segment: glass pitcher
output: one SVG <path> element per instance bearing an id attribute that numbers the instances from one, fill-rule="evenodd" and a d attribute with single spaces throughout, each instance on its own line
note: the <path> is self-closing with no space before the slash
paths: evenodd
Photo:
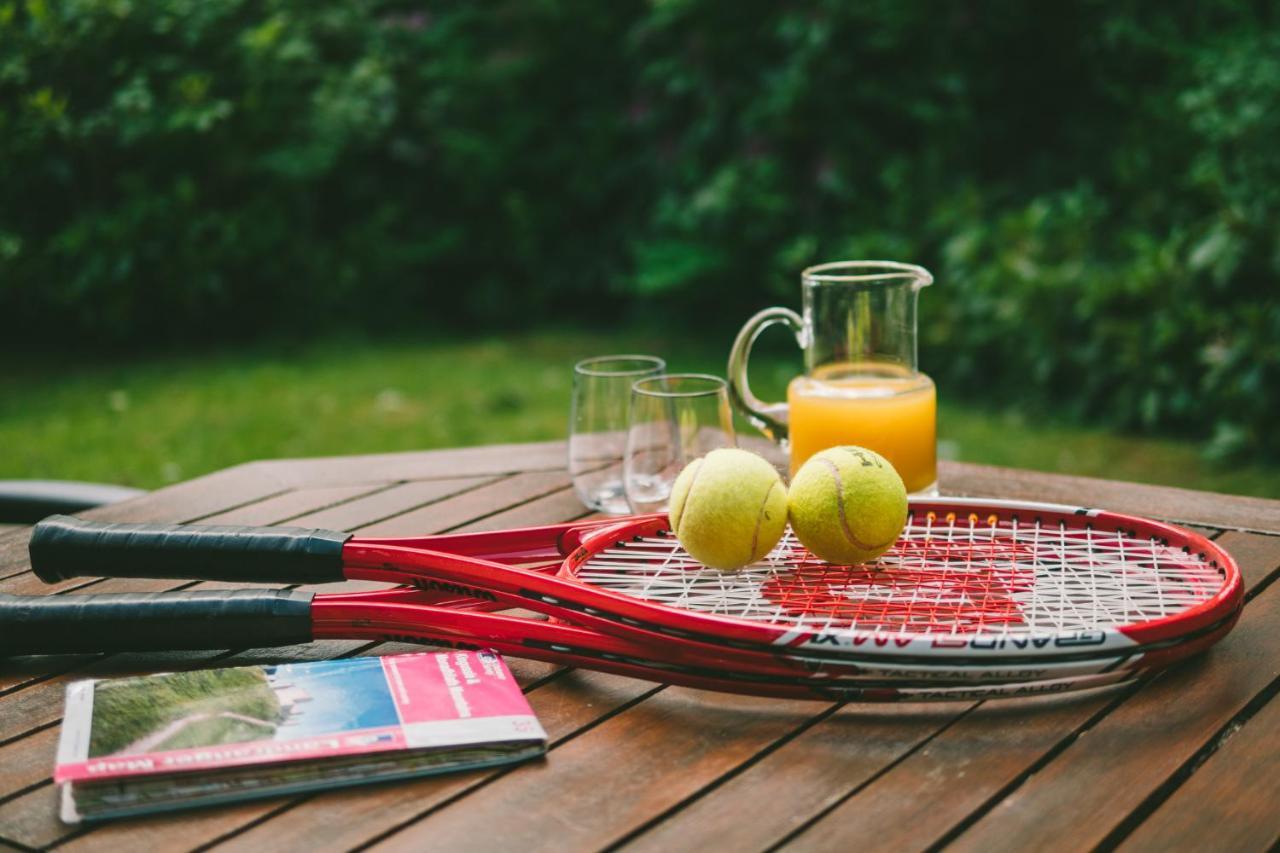
<path id="1" fill-rule="evenodd" d="M 792 475 L 813 454 L 828 447 L 851 444 L 875 449 L 895 466 L 912 494 L 937 494 L 936 433 L 936 393 L 933 381 L 917 369 L 917 296 L 920 289 L 932 283 L 932 275 L 920 266 L 886 261 L 844 261 L 810 267 L 802 273 L 802 315 L 782 306 L 761 310 L 746 323 L 735 340 L 729 361 L 730 397 L 735 407 L 763 434 L 789 451 Z M 804 354 L 805 373 L 789 382 L 786 404 L 762 402 L 752 394 L 747 377 L 747 364 L 753 343 L 764 329 L 778 322 L 789 326 Z"/>

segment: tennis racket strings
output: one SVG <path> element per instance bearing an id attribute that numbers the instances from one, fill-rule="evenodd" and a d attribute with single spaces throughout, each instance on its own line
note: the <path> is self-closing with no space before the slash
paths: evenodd
<path id="1" fill-rule="evenodd" d="M 1140 538 L 1121 531 L 1101 531 L 971 514 L 961 519 L 930 512 L 911 516 L 899 542 L 875 563 L 845 567 L 822 562 L 808 553 L 790 531 L 766 558 L 735 573 L 703 568 L 666 532 L 605 548 L 577 567 L 575 577 L 592 586 L 671 607 L 829 634 L 841 633 L 922 634 L 937 636 L 976 634 L 995 639 L 1044 635 L 1085 634 L 1169 618 L 1210 601 L 1223 586 L 1223 571 L 1212 561 L 1154 538 Z"/>

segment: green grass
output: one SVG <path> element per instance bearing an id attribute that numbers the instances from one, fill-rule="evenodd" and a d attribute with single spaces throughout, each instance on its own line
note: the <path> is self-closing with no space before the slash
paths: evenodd
<path id="1" fill-rule="evenodd" d="M 152 488 L 253 459 L 380 452 L 560 438 L 565 435 L 573 361 L 589 355 L 623 351 L 653 352 L 667 356 L 670 368 L 723 372 L 729 339 L 690 340 L 636 332 L 610 334 L 562 330 L 498 337 L 444 340 L 424 334 L 422 341 L 327 340 L 304 345 L 272 344 L 243 350 L 84 365 L 12 368 L 0 382 L 0 478 L 58 478 L 96 480 Z M 1212 464 L 1191 443 L 1121 435 L 947 401 L 946 387 L 941 388 L 940 435 L 942 455 L 962 460 L 1280 498 L 1280 466 Z M 757 394 L 780 398 L 787 378 L 800 368 L 798 359 L 772 340 L 757 369 Z"/>

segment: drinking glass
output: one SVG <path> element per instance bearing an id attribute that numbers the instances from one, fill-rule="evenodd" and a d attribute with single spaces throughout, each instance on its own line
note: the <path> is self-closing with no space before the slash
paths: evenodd
<path id="1" fill-rule="evenodd" d="M 624 463 L 624 482 L 626 498 L 633 513 L 665 512 L 674 481 L 686 464 L 695 458 L 717 448 L 735 446 L 736 440 L 726 381 L 712 375 L 686 373 L 655 376 L 637 381 L 632 385 L 629 428 Z"/>
<path id="2" fill-rule="evenodd" d="M 624 514 L 629 512 L 623 482 L 623 459 L 626 443 L 631 385 L 639 379 L 660 374 L 665 370 L 665 361 L 654 356 L 626 354 L 602 356 L 582 360 L 575 365 L 571 410 L 569 446 L 569 467 L 574 488 L 582 503 L 589 508 L 613 514 Z"/>

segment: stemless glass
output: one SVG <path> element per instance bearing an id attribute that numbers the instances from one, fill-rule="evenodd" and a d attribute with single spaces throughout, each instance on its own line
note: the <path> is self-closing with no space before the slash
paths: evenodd
<path id="1" fill-rule="evenodd" d="M 575 365 L 570 424 L 569 451 L 569 467 L 574 488 L 582 503 L 589 508 L 613 514 L 624 514 L 629 511 L 623 483 L 623 459 L 627 436 L 629 404 L 632 384 L 639 379 L 660 374 L 665 368 L 665 361 L 653 356 L 628 354 L 603 356 L 582 360 Z"/>
<path id="2" fill-rule="evenodd" d="M 632 386 L 629 429 L 624 462 L 624 482 L 626 498 L 633 513 L 665 512 L 674 481 L 685 465 L 693 459 L 717 448 L 735 446 L 736 440 L 726 381 L 711 375 L 686 373 L 655 376 L 637 381 Z"/>

